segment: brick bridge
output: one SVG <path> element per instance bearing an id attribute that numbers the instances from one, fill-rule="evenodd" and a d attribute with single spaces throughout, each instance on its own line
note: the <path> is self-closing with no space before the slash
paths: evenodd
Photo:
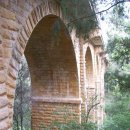
<path id="1" fill-rule="evenodd" d="M 63 111 L 57 115 L 53 114 L 54 111 L 63 109 L 65 107 L 71 112 L 75 113 L 76 118 L 79 122 L 82 120 L 81 115 L 82 113 L 86 112 L 89 106 L 89 102 L 92 97 L 96 95 L 100 103 L 98 107 L 91 112 L 92 119 L 99 124 L 103 122 L 103 118 L 104 86 L 104 81 L 105 63 L 103 49 L 103 45 L 99 29 L 95 30 L 90 33 L 89 39 L 86 40 L 76 37 L 74 29 L 70 33 L 66 25 L 66 21 L 63 17 L 59 6 L 52 0 L 0 0 L 0 130 L 12 130 L 13 114 L 13 109 L 17 76 L 19 68 L 21 58 L 24 54 L 27 60 L 30 72 L 32 85 L 32 130 L 39 130 L 40 123 L 44 122 L 47 124 L 56 119 L 63 120 Z M 55 32 L 52 29 L 57 20 L 60 22 L 61 28 L 56 38 Z"/>

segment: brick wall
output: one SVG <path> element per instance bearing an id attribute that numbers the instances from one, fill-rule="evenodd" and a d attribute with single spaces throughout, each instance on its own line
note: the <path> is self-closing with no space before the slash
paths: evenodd
<path id="1" fill-rule="evenodd" d="M 72 99 L 61 99 L 55 98 L 51 99 L 47 98 L 42 99 L 36 98 L 34 100 L 33 98 L 32 111 L 32 129 L 39 130 L 39 128 L 43 123 L 45 126 L 49 125 L 55 121 L 63 122 L 67 122 L 71 120 L 77 120 L 79 123 L 80 113 L 80 105 L 81 101 L 80 100 Z"/>

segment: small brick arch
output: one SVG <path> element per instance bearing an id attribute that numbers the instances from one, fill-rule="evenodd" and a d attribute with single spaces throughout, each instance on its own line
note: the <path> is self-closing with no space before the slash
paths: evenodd
<path id="1" fill-rule="evenodd" d="M 91 102 L 95 95 L 95 71 L 96 73 L 95 68 L 95 52 L 94 47 L 89 43 L 87 43 L 83 46 L 85 46 L 84 49 L 84 59 L 85 63 L 84 67 L 85 65 L 85 71 L 84 73 L 85 77 L 84 75 L 85 81 L 86 97 L 86 110 L 88 110 L 89 109 L 92 102 Z M 91 115 L 91 119 L 89 119 L 95 121 L 95 117 L 96 117 L 94 113 L 95 112 L 94 109 L 92 109 L 90 115 Z"/>
<path id="2" fill-rule="evenodd" d="M 94 64 L 95 62 L 95 54 L 94 45 L 93 47 L 92 43 L 85 43 L 84 46 L 84 61 L 86 56 L 87 56 L 86 52 L 87 54 L 87 49 L 89 49 L 91 53 L 92 61 L 93 68 L 95 68 Z M 95 70 L 93 70 L 94 72 L 95 74 Z"/>
<path id="3" fill-rule="evenodd" d="M 85 73 L 86 77 L 85 75 L 86 80 L 85 78 L 86 84 L 86 86 L 87 98 L 91 97 L 92 94 L 95 88 L 94 83 L 94 68 L 93 63 L 94 65 L 92 54 L 92 52 L 89 46 L 88 46 L 86 51 L 85 60 L 85 66 L 86 70 L 85 68 L 86 72 Z M 89 102 L 89 99 L 88 100 Z"/>
<path id="4" fill-rule="evenodd" d="M 12 127 L 13 115 L 13 105 L 15 93 L 16 80 L 19 68 L 19 63 L 20 65 L 21 58 L 24 53 L 28 40 L 32 34 L 32 33 L 35 28 L 44 17 L 51 15 L 57 17 L 62 20 L 63 24 L 65 24 L 65 20 L 63 19 L 62 14 L 60 8 L 55 2 L 51 1 L 43 1 L 45 2 L 35 8 L 34 9 L 27 18 L 25 23 L 19 32 L 18 36 L 17 37 L 15 46 L 13 47 L 11 61 L 10 59 L 8 73 L 6 84 L 7 90 L 7 97 L 9 102 L 8 109 L 9 115 L 8 122 L 8 127 L 10 128 Z M 72 102 L 72 106 L 71 104 L 70 107 L 71 109 L 76 102 L 76 106 L 73 107 L 78 110 L 80 101 L 79 100 L 67 99 L 63 99 L 63 101 L 58 100 L 59 104 L 61 101 L 62 105 L 69 103 L 67 102 Z M 72 82 L 74 81 L 72 80 L 77 80 L 78 83 L 78 76 L 76 73 L 75 77 L 73 75 L 71 84 L 78 87 L 77 84 L 76 82 Z M 75 88 L 68 91 L 75 91 L 75 93 L 73 97 L 75 98 L 77 97 L 78 99 L 79 95 L 78 88 L 75 89 L 77 90 L 74 90 Z M 33 129 L 35 129 L 36 130 L 36 126 L 35 123 Z M 74 49 L 73 47 L 73 43 L 70 44 L 72 44 L 72 48 L 70 49 Z M 75 58 L 75 54 L 74 52 L 73 55 Z M 67 61 L 67 56 L 66 58 L 66 63 Z M 70 64 L 71 67 L 71 62 L 69 62 Z M 76 65 L 76 61 L 75 61 L 75 65 Z M 69 63 L 68 66 L 69 68 Z M 48 101 L 43 101 L 46 102 Z M 53 101 L 56 102 L 58 101 Z M 68 54 L 70 54 L 69 52 Z M 75 59 L 74 57 L 74 61 Z M 77 69 L 76 67 L 75 69 Z M 76 79 L 74 78 L 76 77 Z M 53 102 L 52 100 L 51 102 Z M 67 101 L 68 100 L 70 101 Z M 53 108 L 53 105 L 52 106 Z"/>
<path id="5" fill-rule="evenodd" d="M 93 77 L 94 73 L 93 71 L 94 69 L 93 64 L 92 53 L 89 46 L 88 45 L 86 52 L 85 58 L 86 64 L 86 78 L 88 81 L 87 82 L 89 83 L 93 81 Z"/>
<path id="6" fill-rule="evenodd" d="M 95 61 L 96 63 L 95 58 L 95 51 L 93 45 L 90 43 L 85 43 L 84 46 L 84 54 L 83 52 L 84 58 L 84 62 L 85 62 L 84 66 L 85 70 L 84 72 L 85 76 L 85 82 L 86 82 L 86 72 L 88 68 L 87 67 L 87 59 L 90 59 L 90 62 L 89 63 L 91 67 L 91 71 L 93 76 L 93 80 L 96 72 L 95 69 Z M 85 83 L 85 84 L 86 84 L 86 83 Z"/>
<path id="7" fill-rule="evenodd" d="M 76 61 L 75 55 L 72 42 L 67 30 L 62 22 L 57 16 L 53 15 L 48 15 L 43 18 L 38 24 L 31 35 L 25 50 L 25 55 L 29 64 L 30 72 L 34 73 L 33 79 L 34 77 L 35 81 L 31 83 L 36 84 L 33 86 L 37 86 L 36 81 L 40 79 L 39 83 L 40 82 L 44 84 L 40 87 L 44 86 L 47 89 L 43 91 L 42 90 L 41 95 L 39 91 L 38 93 L 39 95 L 50 96 L 56 97 L 61 96 L 59 97 L 64 97 L 68 96 L 69 97 L 74 96 L 78 97 L 78 85 L 77 87 L 74 85 L 78 84 L 77 74 L 77 70 Z M 67 83 L 67 80 L 70 80 L 68 86 L 69 87 L 70 85 L 71 89 L 66 90 L 67 92 L 68 93 L 62 91 L 66 88 L 63 88 L 67 86 L 63 86 Z M 55 87 L 59 85 L 58 84 L 62 87 L 58 89 L 60 90 L 54 90 L 51 94 L 53 87 L 52 89 L 53 84 Z M 55 26 L 56 22 L 58 25 L 56 26 L 59 26 L 59 30 L 56 30 Z M 69 79 L 70 75 L 71 76 L 73 75 L 72 79 Z M 50 81 L 48 83 L 44 83 L 48 81 L 44 81 L 46 80 Z M 35 91 L 36 94 L 38 89 L 38 87 Z M 57 80 L 54 84 L 53 80 Z M 48 85 L 49 86 L 51 87 L 49 91 L 49 89 Z M 48 76 L 48 79 L 44 78 Z M 56 92 L 54 94 L 54 91 L 58 91 Z M 56 74 L 60 74 L 59 76 Z M 57 79 L 54 78 L 58 77 L 57 78 Z M 41 67 L 43 66 L 44 68 Z M 55 68 L 56 70 L 53 69 Z M 75 86 L 74 88 L 72 87 Z"/>

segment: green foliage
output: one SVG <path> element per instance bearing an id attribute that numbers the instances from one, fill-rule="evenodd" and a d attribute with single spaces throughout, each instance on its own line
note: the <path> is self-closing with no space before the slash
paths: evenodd
<path id="1" fill-rule="evenodd" d="M 119 92 L 112 92 L 114 93 L 109 93 L 107 98 L 108 99 L 106 103 L 107 103 L 106 108 L 106 110 L 107 118 L 104 124 L 104 130 L 129 130 L 130 126 L 129 120 L 130 120 L 130 93 L 123 93 L 123 94 Z"/>
<path id="2" fill-rule="evenodd" d="M 88 37 L 89 33 L 91 30 L 96 28 L 97 26 L 98 28 L 98 24 L 95 13 L 92 2 L 91 0 L 70 0 L 72 1 L 68 0 L 60 0 L 59 2 L 60 4 L 63 15 L 63 16 L 68 22 L 67 26 L 68 26 L 70 30 L 73 28 L 77 29 L 76 30 L 77 36 L 81 36 L 85 38 Z"/>
<path id="3" fill-rule="evenodd" d="M 110 38 L 108 42 L 109 42 L 107 49 L 107 50 L 109 54 L 111 59 L 119 65 L 121 66 L 119 67 L 125 66 L 123 65 L 129 64 L 130 58 L 130 38 L 128 37 L 123 37 L 116 35 L 115 36 Z"/>
<path id="4" fill-rule="evenodd" d="M 76 122 L 78 121 L 72 120 L 66 123 L 63 123 L 56 121 L 52 123 L 47 127 L 46 128 L 44 124 L 43 123 L 40 127 L 40 129 L 43 130 L 52 130 L 56 128 L 58 128 L 60 130 L 96 130 L 97 128 L 96 124 L 91 122 L 85 123 L 86 122 L 80 123 Z"/>
<path id="5" fill-rule="evenodd" d="M 117 64 L 113 63 L 111 63 L 105 75 L 105 84 L 106 90 L 107 92 L 111 91 L 115 91 L 118 90 L 124 92 L 126 92 L 130 90 L 130 70 L 129 72 L 130 68 L 129 70 L 130 65 L 126 65 L 121 68 L 119 68 L 119 66 Z"/>
<path id="6" fill-rule="evenodd" d="M 71 110 L 67 108 L 67 106 L 62 107 L 64 108 L 58 108 L 53 114 L 58 116 L 59 115 L 62 113 L 65 113 L 63 114 L 63 118 L 62 122 L 58 120 L 53 121 L 49 126 L 46 126 L 44 123 L 40 124 L 40 130 L 53 130 L 57 128 L 59 129 L 57 130 L 97 130 L 97 125 L 94 123 L 90 121 L 88 121 L 89 115 L 88 117 L 87 113 L 85 113 L 82 115 L 85 120 L 83 122 L 79 123 L 79 120 L 76 113 L 72 112 Z M 70 119 L 71 118 L 73 119 Z"/>
<path id="7" fill-rule="evenodd" d="M 31 90 L 30 83 L 29 72 L 28 68 L 27 63 L 24 57 L 23 57 L 20 67 L 20 69 L 18 73 L 18 75 L 16 87 L 15 96 L 14 105 L 13 126 L 13 130 L 29 130 L 29 129 L 31 126 L 31 110 L 30 112 L 31 106 L 30 94 Z"/>
<path id="8" fill-rule="evenodd" d="M 110 16 L 110 21 L 114 21 L 111 23 L 113 31 L 114 32 L 110 31 L 109 34 L 109 38 L 107 48 L 107 53 L 109 54 L 110 62 L 109 68 L 107 72 L 105 77 L 106 81 L 106 87 L 111 89 L 112 88 L 118 88 L 122 91 L 128 91 L 129 88 L 130 90 L 130 73 L 129 69 L 130 65 L 130 38 L 129 36 L 130 32 L 129 23 L 130 21 L 123 16 L 121 18 L 118 14 L 118 12 L 115 12 L 114 14 Z M 120 23 L 118 26 L 115 21 L 120 21 Z M 115 17 L 117 14 L 117 19 L 115 19 Z M 127 10 L 123 11 L 125 12 L 129 11 Z M 116 6 L 114 9 L 114 11 L 116 7 L 117 8 Z"/>
<path id="9" fill-rule="evenodd" d="M 124 12 L 124 8 L 124 7 L 119 6 L 120 10 L 116 10 L 117 7 L 114 8 L 113 12 L 114 12 L 110 19 L 112 26 L 112 28 L 114 31 L 109 32 L 109 38 L 107 47 L 107 51 L 109 55 L 110 60 L 109 67 L 106 73 L 105 77 L 106 97 L 106 119 L 104 123 L 104 127 L 103 130 L 129 130 L 130 128 L 130 122 L 129 124 L 130 116 L 130 69 L 130 39 L 129 35 L 130 31 L 129 27 L 128 22 L 125 17 L 127 15 L 122 15 Z M 118 20 L 119 22 L 120 23 L 116 24 Z M 123 12 L 121 15 L 120 13 L 121 13 L 122 10 Z"/>

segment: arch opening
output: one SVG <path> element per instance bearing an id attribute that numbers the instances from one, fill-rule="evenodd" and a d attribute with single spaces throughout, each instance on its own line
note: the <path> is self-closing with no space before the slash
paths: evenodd
<path id="1" fill-rule="evenodd" d="M 79 114 L 77 110 L 79 109 L 79 99 L 77 103 L 77 100 L 79 97 L 78 79 L 77 70 L 76 60 L 72 41 L 71 40 L 70 36 L 64 24 L 60 19 L 60 18 L 54 15 L 48 15 L 43 18 L 38 24 L 33 31 L 27 44 L 25 51 L 25 56 L 29 66 L 31 81 L 32 91 L 31 89 L 32 107 L 32 120 L 32 129 L 33 129 L 37 130 L 42 123 L 49 124 L 55 120 L 60 119 L 60 121 L 64 121 L 64 116 L 63 118 L 64 112 L 63 107 L 65 107 L 69 110 L 74 113 L 77 112 L 77 117 L 79 118 L 78 114 Z M 58 115 L 54 115 L 55 111 L 57 111 L 57 109 L 61 110 L 63 112 Z"/>
<path id="2" fill-rule="evenodd" d="M 86 65 L 85 63 L 86 73 L 86 94 L 87 98 L 86 96 L 87 100 L 86 103 L 87 111 L 89 111 L 91 109 L 89 120 L 94 121 L 95 121 L 95 115 L 94 117 L 95 113 L 95 108 L 93 108 L 93 105 L 96 104 L 96 97 L 95 92 L 94 77 L 93 64 L 92 53 L 89 46 L 88 48 L 87 46 L 87 49 L 85 57 Z"/>
<path id="3" fill-rule="evenodd" d="M 86 62 L 86 79 L 87 85 L 87 89 L 93 89 L 94 85 L 93 87 L 93 70 L 92 57 L 91 51 L 89 47 L 88 46 L 85 58 Z"/>
<path id="4" fill-rule="evenodd" d="M 53 15 L 48 15 L 40 21 L 32 33 L 25 50 L 25 56 L 27 60 L 29 67 L 31 76 L 32 84 L 32 96 L 36 96 L 35 97 L 39 96 L 52 97 L 50 96 L 57 97 L 78 97 L 78 84 L 77 73 L 77 69 L 74 51 L 73 49 L 73 45 L 70 37 L 64 25 L 60 20 L 59 18 Z"/>

